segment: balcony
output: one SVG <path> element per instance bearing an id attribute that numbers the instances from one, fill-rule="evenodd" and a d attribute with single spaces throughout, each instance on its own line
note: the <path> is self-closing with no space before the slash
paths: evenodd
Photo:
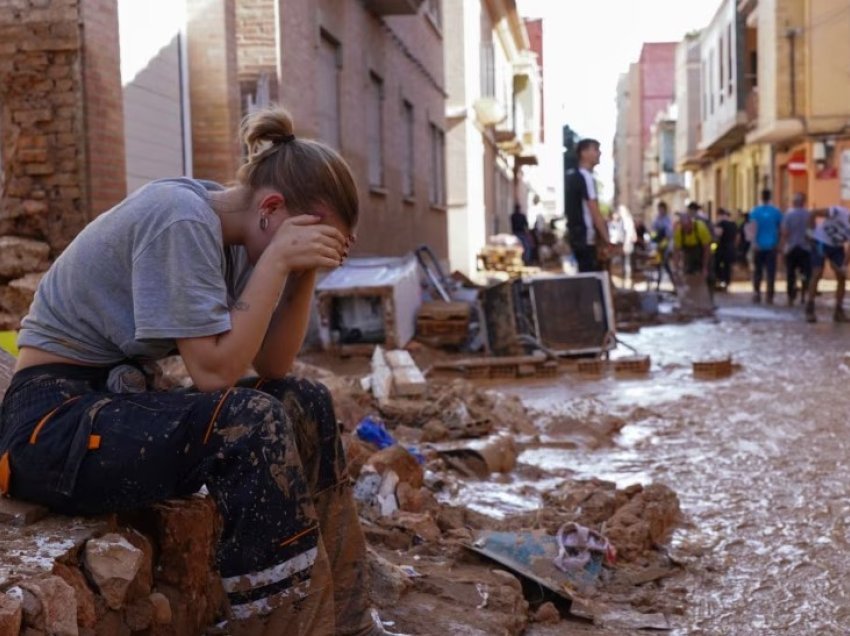
<path id="1" fill-rule="evenodd" d="M 683 175 L 675 172 L 662 172 L 659 176 L 659 187 L 662 191 L 666 191 L 684 188 L 684 179 Z"/>
<path id="2" fill-rule="evenodd" d="M 378 16 L 403 15 L 414 15 L 418 13 L 425 0 L 364 0 L 365 7 L 372 13 Z"/>

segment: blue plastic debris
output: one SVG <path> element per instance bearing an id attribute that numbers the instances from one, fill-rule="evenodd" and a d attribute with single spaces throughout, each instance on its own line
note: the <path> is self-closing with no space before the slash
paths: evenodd
<path id="1" fill-rule="evenodd" d="M 359 439 L 375 446 L 380 450 L 398 443 L 393 436 L 386 429 L 384 423 L 376 420 L 369 416 L 365 416 L 360 422 L 356 428 L 355 433 Z M 408 452 L 421 464 L 425 464 L 425 457 L 420 453 L 416 447 L 407 447 Z"/>

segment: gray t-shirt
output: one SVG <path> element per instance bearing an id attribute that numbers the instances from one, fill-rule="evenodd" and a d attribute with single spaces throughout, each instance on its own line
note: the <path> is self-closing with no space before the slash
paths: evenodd
<path id="1" fill-rule="evenodd" d="M 807 251 L 810 251 L 810 242 L 808 236 L 810 214 L 808 210 L 795 208 L 788 211 L 784 216 L 782 222 L 782 228 L 787 234 L 786 250 L 790 251 L 795 248 L 801 248 Z"/>
<path id="2" fill-rule="evenodd" d="M 17 345 L 34 347 L 85 363 L 111 365 L 127 359 L 156 360 L 175 352 L 177 338 L 209 336 L 231 330 L 229 309 L 251 275 L 246 253 L 241 246 L 224 247 L 220 220 L 209 204 L 208 190 L 221 189 L 220 185 L 186 178 L 154 180 L 87 225 L 58 258 L 40 282 L 27 316 L 23 319 Z"/>

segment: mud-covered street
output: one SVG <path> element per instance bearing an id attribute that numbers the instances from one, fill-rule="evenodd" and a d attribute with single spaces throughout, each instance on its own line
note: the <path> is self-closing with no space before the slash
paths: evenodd
<path id="1" fill-rule="evenodd" d="M 684 524 L 673 534 L 669 555 L 684 566 L 683 573 L 666 581 L 667 589 L 686 588 L 685 614 L 671 618 L 678 634 L 845 634 L 848 619 L 847 499 L 850 488 L 845 474 L 849 455 L 846 414 L 850 403 L 846 390 L 850 359 L 845 358 L 846 327 L 830 323 L 802 324 L 798 311 L 783 308 L 757 308 L 723 298 L 717 321 L 653 327 L 620 338 L 653 358 L 653 372 L 647 379 L 627 380 L 611 377 L 589 380 L 568 376 L 553 381 L 498 387 L 521 397 L 528 406 L 593 419 L 605 414 L 622 418 L 626 424 L 610 441 L 595 449 L 565 447 L 559 438 L 520 454 L 518 463 L 538 466 L 549 473 L 612 480 L 622 487 L 638 482 L 666 483 L 678 493 Z M 692 360 L 729 352 L 740 367 L 727 379 L 697 380 L 691 373 Z"/>

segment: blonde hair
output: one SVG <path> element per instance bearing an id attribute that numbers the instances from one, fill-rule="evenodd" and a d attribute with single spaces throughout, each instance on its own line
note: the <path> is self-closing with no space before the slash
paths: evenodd
<path id="1" fill-rule="evenodd" d="M 263 187 L 270 187 L 281 193 L 288 208 L 295 214 L 308 213 L 318 202 L 327 205 L 352 229 L 356 226 L 359 214 L 359 198 L 354 178 L 347 163 L 335 150 L 317 140 L 295 138 L 292 117 L 282 107 L 269 107 L 248 115 L 242 120 L 241 137 L 247 150 L 247 158 L 236 174 L 239 183 L 253 191 Z"/>

